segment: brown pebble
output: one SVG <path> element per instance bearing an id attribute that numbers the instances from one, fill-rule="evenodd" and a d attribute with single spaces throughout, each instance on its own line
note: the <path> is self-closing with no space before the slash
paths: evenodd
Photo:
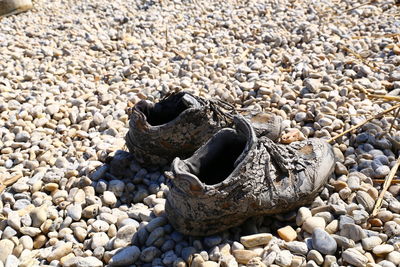
<path id="1" fill-rule="evenodd" d="M 42 235 L 39 235 L 34 239 L 33 246 L 36 250 L 37 249 L 41 248 L 46 242 L 47 239 L 46 236 Z"/>

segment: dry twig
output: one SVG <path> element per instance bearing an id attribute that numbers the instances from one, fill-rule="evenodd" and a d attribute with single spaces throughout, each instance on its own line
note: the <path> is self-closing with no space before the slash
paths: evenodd
<path id="1" fill-rule="evenodd" d="M 328 143 L 332 143 L 333 142 L 337 139 L 346 134 L 352 131 L 357 129 L 372 120 L 380 117 L 385 114 L 390 112 L 396 109 L 396 108 L 400 108 L 400 104 L 397 104 L 388 109 L 385 110 L 373 116 L 358 124 L 345 131 L 338 135 L 328 140 Z"/>
<path id="2" fill-rule="evenodd" d="M 383 187 L 379 196 L 376 202 L 373 210 L 371 214 L 371 216 L 375 216 L 380 208 L 381 207 L 385 192 L 386 192 L 391 184 L 392 181 L 400 165 L 400 156 L 399 156 L 395 164 L 392 168 L 389 174 L 385 179 Z"/>

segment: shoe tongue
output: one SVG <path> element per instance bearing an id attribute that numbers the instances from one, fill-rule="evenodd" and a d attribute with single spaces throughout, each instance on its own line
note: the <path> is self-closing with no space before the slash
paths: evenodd
<path id="1" fill-rule="evenodd" d="M 202 106 L 201 105 L 196 99 L 196 98 L 188 94 L 186 94 L 181 98 L 180 102 L 187 107 L 197 108 Z"/>

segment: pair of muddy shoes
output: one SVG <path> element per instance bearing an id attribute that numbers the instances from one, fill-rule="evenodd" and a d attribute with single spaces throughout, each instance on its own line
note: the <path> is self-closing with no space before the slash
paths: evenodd
<path id="1" fill-rule="evenodd" d="M 137 160 L 145 166 L 163 165 L 171 163 L 171 171 L 165 172 L 170 190 L 167 195 L 166 212 L 170 222 L 178 231 L 191 235 L 209 235 L 240 224 L 250 217 L 285 212 L 311 202 L 324 186 L 333 170 L 335 161 L 332 147 L 324 140 L 310 139 L 285 145 L 275 143 L 281 134 L 281 119 L 277 116 L 265 114 L 248 115 L 246 118 L 236 114 L 233 107 L 221 101 L 204 99 L 184 92 L 171 95 L 155 104 L 145 101 L 139 102 L 133 109 L 130 121 L 130 128 L 126 138 L 128 148 Z"/>

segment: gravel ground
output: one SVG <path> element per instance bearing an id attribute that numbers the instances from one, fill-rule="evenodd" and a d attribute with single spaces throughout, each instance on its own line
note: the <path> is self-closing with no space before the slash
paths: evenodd
<path id="1" fill-rule="evenodd" d="M 385 135 L 394 119 L 393 113 L 372 121 L 357 131 L 337 140 L 334 151 L 338 159 L 334 176 L 310 206 L 274 217 L 254 218 L 243 225 L 213 236 L 201 238 L 185 236 L 175 231 L 164 217 L 165 178 L 162 172 L 150 172 L 132 161 L 125 149 L 124 136 L 128 129 L 128 109 L 141 99 L 156 100 L 171 91 L 184 90 L 207 97 L 217 97 L 242 107 L 276 113 L 284 118 L 285 127 L 298 129 L 307 137 L 331 138 L 395 103 L 366 98 L 366 93 L 400 95 L 400 7 L 390 0 L 375 1 L 362 7 L 359 1 L 202 1 L 58 1 L 38 0 L 29 12 L 0 19 L 0 179 L 23 176 L 0 195 L 0 266 L 180 266 L 344 266 L 400 266 L 400 185 L 392 185 L 384 197 L 382 208 L 374 219 L 369 216 L 382 186 L 373 179 L 386 177 L 395 162 L 400 144 L 400 133 L 396 122 L 391 132 Z"/>

